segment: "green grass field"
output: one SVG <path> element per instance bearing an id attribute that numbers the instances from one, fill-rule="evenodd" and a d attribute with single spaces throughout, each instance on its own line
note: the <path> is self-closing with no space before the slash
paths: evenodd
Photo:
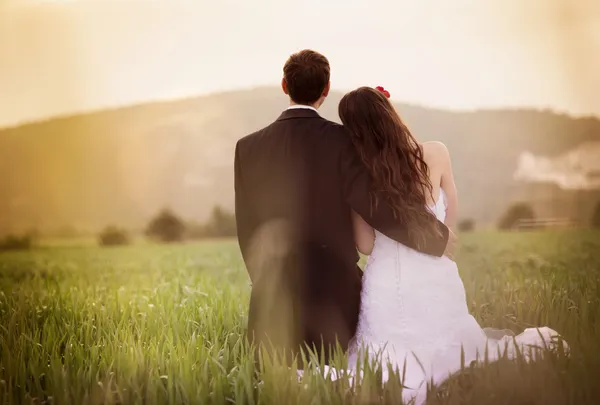
<path id="1" fill-rule="evenodd" d="M 375 383 L 377 370 L 372 371 L 364 384 L 351 388 L 346 381 L 333 382 L 311 372 L 299 383 L 293 370 L 267 362 L 255 366 L 244 340 L 249 284 L 235 241 L 218 241 L 187 245 L 157 246 L 148 245 L 103 249 L 92 247 L 54 247 L 25 252 L 0 252 L 0 404 L 185 404 L 342 404 L 400 403 L 400 385 L 394 380 L 383 389 Z M 560 332 L 571 346 L 571 356 L 550 355 L 536 363 L 503 361 L 464 372 L 430 395 L 430 404 L 509 404 L 513 405 L 600 404 L 600 232 L 573 231 L 540 233 L 478 233 L 463 235 L 458 260 L 472 313 L 482 325 L 521 331 L 525 327 L 546 325 Z"/>

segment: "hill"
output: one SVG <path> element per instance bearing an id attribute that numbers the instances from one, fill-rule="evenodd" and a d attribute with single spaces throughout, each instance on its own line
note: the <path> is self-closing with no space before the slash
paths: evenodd
<path id="1" fill-rule="evenodd" d="M 272 122 L 286 106 L 286 99 L 277 88 L 259 88 L 168 102 L 154 103 L 53 119 L 0 130 L 0 233 L 20 231 L 34 227 L 44 232 L 53 232 L 65 226 L 94 232 L 110 223 L 139 229 L 160 209 L 168 206 L 189 220 L 203 220 L 215 204 L 233 208 L 232 166 L 234 145 L 237 139 Z M 480 224 L 494 221 L 512 200 L 526 198 L 527 184 L 513 179 L 523 153 L 550 159 L 556 159 L 588 142 L 596 146 L 600 140 L 600 121 L 595 118 L 574 118 L 548 111 L 516 110 L 450 112 L 397 103 L 398 110 L 416 137 L 422 140 L 439 140 L 446 143 L 452 155 L 461 203 L 461 216 L 475 219 Z M 324 116 L 337 121 L 337 105 L 342 94 L 332 94 L 321 110 Z M 596 191 L 577 192 L 578 198 L 596 199 Z M 556 198 L 555 186 L 549 185 L 549 198 Z M 581 215 L 569 205 L 564 212 Z"/>

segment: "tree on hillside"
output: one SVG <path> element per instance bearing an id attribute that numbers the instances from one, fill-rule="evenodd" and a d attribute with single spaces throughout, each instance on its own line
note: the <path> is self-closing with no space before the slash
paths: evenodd
<path id="1" fill-rule="evenodd" d="M 213 209 L 210 220 L 208 224 L 209 232 L 215 237 L 225 237 L 236 236 L 236 223 L 234 214 L 230 213 L 219 206 L 217 206 Z"/>
<path id="2" fill-rule="evenodd" d="M 591 224 L 593 228 L 597 228 L 600 229 L 600 201 L 596 206 L 595 210 L 593 214 Z"/>
<path id="3" fill-rule="evenodd" d="M 109 226 L 100 233 L 99 238 L 99 244 L 102 246 L 111 246 L 126 245 L 130 243 L 130 238 L 126 231 L 117 227 L 113 226 Z"/>
<path id="4" fill-rule="evenodd" d="M 187 231 L 187 237 L 194 239 L 198 239 L 214 237 L 231 237 L 236 236 L 237 233 L 235 215 L 232 213 L 219 206 L 214 207 L 210 217 L 206 223 L 202 224 L 192 223 L 188 224 Z"/>
<path id="5" fill-rule="evenodd" d="M 520 203 L 516 203 L 509 207 L 500 219 L 498 224 L 498 228 L 504 230 L 512 229 L 517 225 L 519 221 L 526 220 L 535 219 L 535 214 L 532 207 L 526 203 L 522 202 Z"/>
<path id="6" fill-rule="evenodd" d="M 146 235 L 151 238 L 163 242 L 177 242 L 182 240 L 184 236 L 186 228 L 184 223 L 181 219 L 168 209 L 165 209 L 159 213 L 149 224 L 146 231 Z"/>
<path id="7" fill-rule="evenodd" d="M 475 228 L 475 221 L 472 219 L 464 219 L 458 222 L 458 230 L 461 232 L 470 232 L 474 230 Z"/>

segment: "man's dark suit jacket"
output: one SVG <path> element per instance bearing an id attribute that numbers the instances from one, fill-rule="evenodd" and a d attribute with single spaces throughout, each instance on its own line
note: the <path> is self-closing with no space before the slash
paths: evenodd
<path id="1" fill-rule="evenodd" d="M 267 348 L 286 349 L 297 355 L 300 347 L 307 345 L 328 360 L 331 346 L 338 344 L 345 350 L 357 327 L 359 311 L 362 273 L 357 264 L 359 257 L 356 249 L 351 218 L 352 209 L 362 216 L 371 226 L 391 238 L 409 247 L 434 256 L 442 256 L 448 239 L 448 229 L 440 222 L 441 236 L 431 236 L 419 249 L 409 235 L 405 226 L 394 218 L 392 211 L 386 204 L 378 204 L 377 209 L 372 209 L 370 177 L 358 156 L 345 129 L 340 125 L 320 117 L 316 111 L 304 107 L 285 110 L 276 121 L 267 127 L 238 141 L 235 152 L 235 209 L 239 244 L 252 284 L 248 325 L 249 336 L 257 344 L 266 344 Z"/>

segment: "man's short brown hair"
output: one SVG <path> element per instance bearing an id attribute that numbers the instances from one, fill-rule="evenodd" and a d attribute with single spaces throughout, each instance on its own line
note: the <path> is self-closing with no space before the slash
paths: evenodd
<path id="1" fill-rule="evenodd" d="M 319 53 L 311 50 L 303 50 L 290 56 L 283 67 L 284 77 L 290 98 L 296 103 L 310 105 L 318 101 L 330 79 L 330 68 L 329 63 L 326 57 Z"/>

